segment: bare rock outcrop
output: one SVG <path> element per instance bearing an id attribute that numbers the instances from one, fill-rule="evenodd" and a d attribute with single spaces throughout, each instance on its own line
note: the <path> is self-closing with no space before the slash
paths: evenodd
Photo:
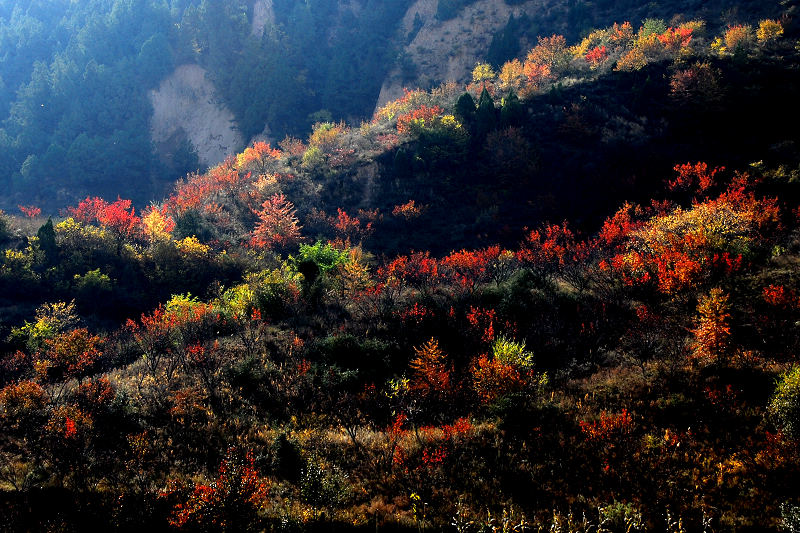
<path id="1" fill-rule="evenodd" d="M 275 17 L 273 0 L 255 0 L 253 6 L 251 26 L 251 34 L 256 37 L 261 37 L 264 33 L 266 26 L 275 24 Z"/>
<path id="2" fill-rule="evenodd" d="M 384 81 L 377 103 L 377 107 L 402 96 L 404 86 L 427 88 L 432 85 L 448 81 L 463 82 L 468 81 L 475 64 L 485 58 L 494 34 L 505 26 L 511 14 L 518 18 L 522 13 L 532 14 L 542 8 L 543 0 L 536 0 L 513 6 L 507 5 L 504 0 L 479 0 L 463 8 L 456 17 L 442 22 L 436 18 L 438 0 L 417 0 L 407 11 L 402 24 L 403 35 L 408 35 L 414 30 L 414 21 L 418 15 L 423 24 L 412 40 L 402 48 L 404 53 L 416 66 L 420 75 L 414 80 L 404 80 L 399 67 L 392 70 Z"/>
<path id="3" fill-rule="evenodd" d="M 228 156 L 234 154 L 243 146 L 244 140 L 236 124 L 232 113 L 217 96 L 213 84 L 207 79 L 205 70 L 194 63 L 178 66 L 171 75 L 162 81 L 158 89 L 151 91 L 149 96 L 153 107 L 153 115 L 151 121 L 151 137 L 159 152 L 168 145 L 174 145 L 176 138 L 184 136 L 191 144 L 203 165 L 212 166 L 222 161 Z"/>

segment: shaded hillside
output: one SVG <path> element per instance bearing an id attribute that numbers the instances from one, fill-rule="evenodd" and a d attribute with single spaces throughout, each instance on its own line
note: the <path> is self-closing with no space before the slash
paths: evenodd
<path id="1" fill-rule="evenodd" d="M 275 147 L 261 141 L 207 172 L 189 174 L 163 203 L 143 210 L 90 197 L 67 213 L 79 213 L 78 221 L 112 224 L 112 231 L 85 240 L 89 250 L 111 239 L 117 241 L 115 253 L 97 250 L 94 259 L 69 261 L 69 268 L 55 275 L 44 262 L 28 283 L 8 285 L 9 294 L 28 298 L 33 305 L 46 294 L 67 295 L 97 269 L 110 280 L 91 279 L 106 291 L 125 296 L 116 306 L 111 299 L 101 305 L 118 317 L 145 308 L 174 292 L 201 292 L 206 278 L 171 274 L 166 265 L 177 258 L 175 249 L 129 266 L 124 240 L 143 238 L 138 223 L 168 219 L 188 253 L 193 250 L 208 260 L 227 245 L 275 246 L 282 252 L 297 239 L 361 242 L 378 257 L 426 249 L 438 257 L 459 249 L 492 245 L 515 246 L 530 227 L 567 220 L 578 233 L 590 236 L 621 202 L 639 202 L 662 195 L 662 181 L 676 164 L 697 160 L 744 169 L 754 162 L 769 167 L 796 164 L 797 107 L 792 104 L 798 87 L 797 54 L 789 27 L 767 19 L 758 26 L 737 26 L 713 36 L 702 21 L 691 21 L 674 28 L 659 20 L 636 29 L 628 23 L 597 30 L 570 47 L 562 37 L 542 39 L 523 59 L 506 62 L 496 74 L 488 63 L 477 66 L 467 89 L 449 83 L 429 91 L 415 90 L 381 108 L 370 122 L 353 129 L 344 123 L 318 122 L 306 141 L 288 136 Z M 293 212 L 293 238 L 277 236 L 259 219 Z M 248 267 L 224 261 L 213 268 L 234 277 Z M 30 247 L 20 265 L 41 261 Z M 108 221 L 95 211 L 102 205 L 112 206 Z M 143 279 L 149 279 L 150 291 L 140 290 Z M 796 194 L 788 183 L 781 194 Z M 93 291 L 81 297 L 90 304 Z M 35 208 L 25 212 L 35 218 Z"/>
<path id="2" fill-rule="evenodd" d="M 792 102 L 799 83 L 796 52 L 787 47 L 748 57 L 705 52 L 715 39 L 706 33 L 685 46 L 695 51 L 667 62 L 657 54 L 634 69 L 620 69 L 622 55 L 635 53 L 637 48 L 610 53 L 597 68 L 589 68 L 583 57 L 574 58 L 559 76 L 533 80 L 520 73 L 518 79 L 502 71 L 490 82 L 473 82 L 466 97 L 450 84 L 428 93 L 412 92 L 378 112 L 372 126 L 350 131 L 331 129 L 323 153 L 338 164 L 317 167 L 304 155 L 306 164 L 291 169 L 320 187 L 316 197 L 292 197 L 304 216 L 316 204 L 340 206 L 349 213 L 377 208 L 387 216 L 373 223 L 374 234 L 369 242 L 373 249 L 390 253 L 420 249 L 443 253 L 462 247 L 500 242 L 509 246 L 519 240 L 521 228 L 541 222 L 568 219 L 581 230 L 591 233 L 620 200 L 639 201 L 659 192 L 662 178 L 677 162 L 701 159 L 742 168 L 755 161 L 790 162 L 798 138 L 793 126 L 799 117 Z M 426 210 L 407 227 L 388 213 L 411 199 Z M 414 126 L 413 118 L 438 105 L 443 116 L 452 113 L 461 126 L 453 130 L 430 116 Z M 393 138 L 379 117 L 391 117 L 400 124 L 402 117 L 412 117 L 412 126 Z M 377 151 L 376 165 L 362 161 L 366 145 Z M 530 95 L 518 101 L 510 95 L 513 90 Z M 688 77 L 695 85 L 681 88 L 680 82 Z"/>
<path id="3" fill-rule="evenodd" d="M 295 6 L 279 3 L 273 7 L 275 25 L 266 18 L 261 32 L 252 32 L 253 15 L 266 16 L 260 3 L 255 13 L 253 2 L 235 0 L 215 1 L 68 2 L 64 0 L 48 3 L 23 0 L 4 4 L 0 13 L 0 40 L 4 52 L 0 60 L 0 147 L 5 155 L 0 165 L 1 205 L 10 211 L 18 204 L 35 204 L 52 213 L 88 194 L 132 197 L 142 206 L 163 195 L 165 184 L 201 167 L 208 147 L 191 143 L 209 123 L 164 145 L 165 138 L 154 139 L 162 149 L 157 155 L 153 150 L 149 124 L 153 113 L 148 96 L 178 65 L 193 64 L 204 67 L 223 104 L 233 112 L 237 127 L 247 139 L 263 133 L 281 138 L 288 133 L 305 134 L 315 120 L 337 116 L 355 120 L 371 112 L 382 80 L 394 55 L 390 40 L 405 3 L 359 2 L 345 6 L 333 1 L 312 2 Z M 228 143 L 226 156 L 242 148 Z"/>

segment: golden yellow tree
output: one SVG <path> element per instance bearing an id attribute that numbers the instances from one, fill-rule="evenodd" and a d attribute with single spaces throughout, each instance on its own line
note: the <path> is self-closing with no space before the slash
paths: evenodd
<path id="1" fill-rule="evenodd" d="M 767 19 L 761 21 L 756 32 L 756 36 L 759 43 L 768 43 L 778 39 L 784 33 L 784 29 L 779 21 Z"/>
<path id="2" fill-rule="evenodd" d="M 493 69 L 490 64 L 486 63 L 477 63 L 472 72 L 472 76 L 475 83 L 492 81 L 496 75 Z"/>
<path id="3" fill-rule="evenodd" d="M 167 241 L 171 239 L 171 234 L 175 227 L 175 221 L 166 213 L 165 209 L 152 206 L 145 213 L 142 218 L 142 224 L 143 232 L 150 242 Z"/>
<path id="4" fill-rule="evenodd" d="M 553 74 L 557 75 L 561 73 L 568 65 L 572 56 L 569 50 L 566 46 L 566 40 L 564 36 L 560 35 L 553 35 L 549 37 L 539 37 L 537 46 L 530 50 L 526 57 L 526 63 L 530 63 L 547 67 Z"/>
<path id="5" fill-rule="evenodd" d="M 510 89 L 519 90 L 524 76 L 523 65 L 519 59 L 514 59 L 511 61 L 507 62 L 503 65 L 499 74 L 500 85 L 502 89 L 506 90 Z"/>

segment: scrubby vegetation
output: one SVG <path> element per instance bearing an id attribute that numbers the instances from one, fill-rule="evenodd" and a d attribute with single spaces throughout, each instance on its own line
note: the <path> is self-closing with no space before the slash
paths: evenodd
<path id="1" fill-rule="evenodd" d="M 571 44 L 562 35 L 543 36 L 529 52 L 500 66 L 477 64 L 472 85 L 408 91 L 358 127 L 332 121 L 317 122 L 306 140 L 288 136 L 275 147 L 260 141 L 208 172 L 189 174 L 164 201 L 139 212 L 129 200 L 88 197 L 53 221 L 28 205 L 22 217 L 0 216 L 1 377 L 0 386 L 0 522 L 6 530 L 112 530 L 267 531 L 287 530 L 506 531 L 774 531 L 798 527 L 798 422 L 800 279 L 797 271 L 800 153 L 796 142 L 797 31 L 787 18 L 732 26 L 716 36 L 699 19 L 671 24 L 653 18 L 640 25 L 617 23 Z"/>

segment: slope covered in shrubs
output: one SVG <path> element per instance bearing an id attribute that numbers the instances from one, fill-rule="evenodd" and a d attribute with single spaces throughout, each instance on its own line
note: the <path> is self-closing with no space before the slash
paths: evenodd
<path id="1" fill-rule="evenodd" d="M 654 20 L 638 28 L 618 23 L 571 47 L 559 36 L 544 37 L 526 56 L 499 69 L 477 65 L 472 86 L 409 91 L 358 128 L 318 122 L 306 142 L 289 136 L 275 147 L 259 142 L 207 173 L 188 175 L 165 201 L 140 213 L 129 201 L 88 198 L 56 220 L 0 218 L 3 337 L 0 382 L 0 523 L 11 530 L 107 528 L 206 531 L 276 530 L 637 531 L 761 531 L 795 527 L 800 497 L 797 488 L 797 361 L 800 279 L 797 272 L 800 156 L 793 124 L 797 52 L 784 24 L 773 21 L 703 37 L 700 21 L 672 27 Z"/>

